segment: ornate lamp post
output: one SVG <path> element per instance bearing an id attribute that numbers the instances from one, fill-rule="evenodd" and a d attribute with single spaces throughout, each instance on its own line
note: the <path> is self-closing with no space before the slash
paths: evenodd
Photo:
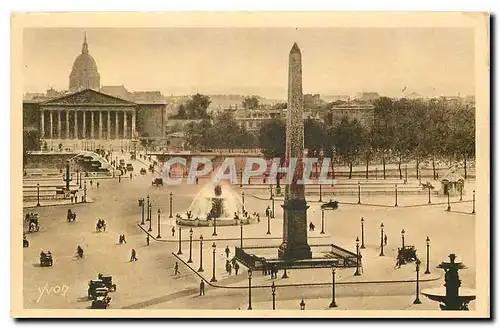
<path id="1" fill-rule="evenodd" d="M 252 306 L 251 303 L 252 299 L 251 294 L 251 286 L 252 274 L 252 270 L 250 269 L 248 269 L 248 282 L 249 280 L 248 286 L 249 290 L 248 292 L 249 298 L 248 303 L 248 310 L 252 310 Z"/>
<path id="2" fill-rule="evenodd" d="M 322 202 L 322 185 L 320 181 L 319 186 L 319 202 Z"/>
<path id="3" fill-rule="evenodd" d="M 379 256 L 384 256 L 384 225 L 382 222 L 380 226 L 381 230 L 381 234 L 380 245 L 381 250 Z"/>
<path id="4" fill-rule="evenodd" d="M 243 168 L 240 172 L 240 188 L 244 187 L 243 186 Z"/>
<path id="5" fill-rule="evenodd" d="M 40 185 L 41 184 L 37 183 L 37 205 L 36 205 L 37 207 L 41 206 L 40 203 Z"/>
<path id="6" fill-rule="evenodd" d="M 144 219 L 144 206 L 145 206 L 144 202 L 145 202 L 144 198 L 143 198 L 139 200 L 139 204 L 141 208 L 141 225 L 144 225 L 145 224 Z"/>
<path id="7" fill-rule="evenodd" d="M 79 185 L 79 189 L 83 188 L 82 187 L 82 176 L 83 172 L 80 172 Z"/>
<path id="8" fill-rule="evenodd" d="M 321 230 L 320 234 L 325 234 L 324 229 L 324 209 L 321 209 Z"/>
<path id="9" fill-rule="evenodd" d="M 160 210 L 158 207 L 157 214 L 157 226 L 158 234 L 156 238 L 161 238 L 160 229 Z"/>
<path id="10" fill-rule="evenodd" d="M 360 193 L 360 181 L 358 181 L 358 203 L 356 204 L 361 204 Z"/>
<path id="11" fill-rule="evenodd" d="M 212 245 L 213 259 L 213 268 L 212 277 L 210 281 L 213 282 L 217 282 L 217 280 L 215 276 L 216 258 L 216 245 L 214 241 Z"/>
<path id="12" fill-rule="evenodd" d="M 213 231 L 212 236 L 217 236 L 217 230 L 216 232 L 217 224 L 217 219 L 214 215 L 213 220 Z"/>
<path id="13" fill-rule="evenodd" d="M 265 234 L 271 234 L 270 229 L 270 214 L 268 214 L 267 217 L 267 233 Z"/>
<path id="14" fill-rule="evenodd" d="M 201 234 L 199 238 L 200 242 L 200 265 L 197 271 L 198 272 L 204 272 L 203 265 L 203 237 Z"/>
<path id="15" fill-rule="evenodd" d="M 181 255 L 183 254 L 182 251 L 182 227 L 183 226 L 179 225 L 179 229 L 178 230 L 179 234 L 178 249 L 177 255 Z"/>
<path id="16" fill-rule="evenodd" d="M 406 184 L 408 180 L 408 171 L 407 164 L 405 164 L 405 178 L 404 183 Z"/>
<path id="17" fill-rule="evenodd" d="M 271 182 L 270 185 L 270 198 L 269 199 L 271 200 L 273 196 L 273 186 Z"/>
<path id="18" fill-rule="evenodd" d="M 189 233 L 189 258 L 187 262 L 187 263 L 191 263 L 193 262 L 192 259 L 192 242 L 193 232 L 192 228 L 190 228 Z"/>
<path id="19" fill-rule="evenodd" d="M 84 185 L 84 201 L 86 204 L 87 200 L 87 184 L 85 180 Z"/>
<path id="20" fill-rule="evenodd" d="M 397 183 L 395 186 L 395 205 L 393 206 L 398 207 L 398 192 Z"/>
<path id="21" fill-rule="evenodd" d="M 429 182 L 428 189 L 428 204 L 431 204 L 431 186 Z"/>
<path id="22" fill-rule="evenodd" d="M 473 199 L 472 204 L 473 202 L 473 207 L 472 214 L 475 214 L 475 190 L 473 190 Z"/>
<path id="23" fill-rule="evenodd" d="M 272 309 L 274 310 L 276 309 L 275 305 L 275 301 L 276 289 L 275 282 L 273 281 L 271 286 L 272 298 Z"/>
<path id="24" fill-rule="evenodd" d="M 77 169 L 76 172 L 76 183 L 78 186 L 79 182 L 79 169 Z"/>
<path id="25" fill-rule="evenodd" d="M 240 248 L 244 249 L 243 248 L 243 220 L 240 220 Z"/>
<path id="26" fill-rule="evenodd" d="M 364 219 L 362 216 L 361 221 L 361 247 L 359 248 L 364 249 L 365 249 L 364 240 Z"/>
<path id="27" fill-rule="evenodd" d="M 146 221 L 150 221 L 149 209 L 150 203 L 150 197 L 151 196 L 147 195 L 147 202 L 146 206 L 147 212 L 147 217 Z"/>
<path id="28" fill-rule="evenodd" d="M 422 303 L 419 298 L 420 291 L 419 290 L 419 271 L 421 262 L 418 258 L 415 263 L 416 265 L 416 297 L 413 303 L 414 304 L 420 304 Z"/>
<path id="29" fill-rule="evenodd" d="M 331 308 L 337 307 L 337 305 L 335 299 L 335 267 L 332 267 L 332 300 L 329 306 Z"/>
<path id="30" fill-rule="evenodd" d="M 300 310 L 305 310 L 306 304 L 304 301 L 303 297 L 300 303 L 299 302 Z"/>
<path id="31" fill-rule="evenodd" d="M 242 194 L 242 200 L 243 210 L 245 207 L 245 194 L 243 190 L 241 196 Z"/>
<path id="32" fill-rule="evenodd" d="M 401 232 L 402 240 L 402 248 L 406 247 L 405 246 L 405 231 L 403 228 Z"/>
<path id="33" fill-rule="evenodd" d="M 169 208 L 169 218 L 173 218 L 172 212 L 173 210 L 173 195 L 171 191 L 170 193 Z"/>
<path id="34" fill-rule="evenodd" d="M 445 190 L 447 191 L 447 211 L 451 211 L 450 196 L 449 189 Z"/>
<path id="35" fill-rule="evenodd" d="M 148 209 L 149 225 L 148 232 L 151 232 L 152 230 L 152 205 L 150 202 Z"/>
<path id="36" fill-rule="evenodd" d="M 426 272 L 425 270 L 424 274 L 429 274 L 431 273 L 429 267 L 430 263 L 430 240 L 428 236 L 427 235 L 426 242 Z"/>
<path id="37" fill-rule="evenodd" d="M 361 275 L 359 271 L 359 260 L 360 256 L 359 245 L 359 237 L 357 237 L 356 240 L 356 270 L 354 274 L 356 276 L 357 276 Z"/>
<path id="38" fill-rule="evenodd" d="M 272 204 L 271 211 L 271 215 L 270 213 L 271 218 L 275 218 L 275 213 L 274 215 L 275 209 L 275 199 L 273 195 L 271 198 L 271 206 Z"/>

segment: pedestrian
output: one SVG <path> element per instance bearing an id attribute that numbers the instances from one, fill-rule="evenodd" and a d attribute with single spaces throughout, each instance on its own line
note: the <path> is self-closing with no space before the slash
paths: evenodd
<path id="1" fill-rule="evenodd" d="M 387 245 L 387 236 L 388 235 L 384 234 L 384 245 Z"/>
<path id="2" fill-rule="evenodd" d="M 175 227 L 172 227 L 172 231 L 171 229 L 172 233 L 172 236 L 175 236 Z"/>
<path id="3" fill-rule="evenodd" d="M 228 261 L 228 272 L 230 276 L 232 272 L 232 267 Z"/>
<path id="4" fill-rule="evenodd" d="M 123 242 L 126 243 L 127 243 L 125 239 L 125 235 L 123 233 L 122 238 Z M 106 224 L 105 226 L 104 224 L 104 232 L 105 230 Z"/>
<path id="5" fill-rule="evenodd" d="M 230 250 L 228 246 L 226 246 L 225 250 L 226 258 L 229 258 Z"/>
<path id="6" fill-rule="evenodd" d="M 238 263 L 237 262 L 235 263 L 234 264 L 235 275 L 238 275 L 238 272 L 239 268 L 240 268 Z"/>
<path id="7" fill-rule="evenodd" d="M 205 284 L 203 280 L 203 278 L 200 283 L 200 296 L 205 295 Z"/>
<path id="8" fill-rule="evenodd" d="M 138 259 L 136 256 L 136 252 L 135 249 L 132 249 L 131 254 L 130 262 L 135 261 L 139 260 Z"/>
<path id="9" fill-rule="evenodd" d="M 270 208 L 268 205 L 265 211 L 266 217 L 269 217 L 270 215 Z"/>
<path id="10" fill-rule="evenodd" d="M 130 181 L 132 178 L 132 173 L 130 173 Z"/>
<path id="11" fill-rule="evenodd" d="M 174 268 L 174 275 L 180 274 L 179 269 L 178 261 L 177 263 L 176 261 Z"/>
<path id="12" fill-rule="evenodd" d="M 74 197 L 72 193 L 70 199 L 71 199 L 71 203 L 72 205 L 74 201 Z"/>
<path id="13" fill-rule="evenodd" d="M 96 184 L 97 188 L 99 188 L 99 184 L 100 185 L 98 181 Z"/>
<path id="14" fill-rule="evenodd" d="M 195 182 L 196 180 L 196 184 L 198 184 L 199 180 L 199 177 L 196 177 Z"/>
<path id="15" fill-rule="evenodd" d="M 121 183 L 121 173 L 118 177 L 119 179 L 119 183 Z"/>
<path id="16" fill-rule="evenodd" d="M 91 188 L 93 184 L 93 181 L 91 179 L 90 182 Z"/>
<path id="17" fill-rule="evenodd" d="M 149 234 L 147 234 L 146 241 L 147 246 L 149 246 L 150 241 L 150 237 Z"/>
<path id="18" fill-rule="evenodd" d="M 257 221 L 259 224 L 260 220 L 260 214 L 257 214 Z"/>
<path id="19" fill-rule="evenodd" d="M 226 260 L 225 269 L 227 274 L 228 272 L 229 274 L 230 269 L 228 268 L 231 266 L 229 260 Z"/>

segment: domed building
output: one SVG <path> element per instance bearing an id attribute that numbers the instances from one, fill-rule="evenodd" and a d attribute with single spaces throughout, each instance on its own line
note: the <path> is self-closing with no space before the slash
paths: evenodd
<path id="1" fill-rule="evenodd" d="M 69 91 L 74 92 L 86 89 L 100 90 L 100 76 L 98 72 L 97 64 L 93 57 L 89 53 L 88 46 L 85 33 L 82 49 L 82 53 L 75 59 L 69 79 Z"/>

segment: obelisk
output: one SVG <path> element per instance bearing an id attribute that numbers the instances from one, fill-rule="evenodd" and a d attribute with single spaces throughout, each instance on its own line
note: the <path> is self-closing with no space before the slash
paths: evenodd
<path id="1" fill-rule="evenodd" d="M 289 55 L 288 103 L 287 107 L 286 130 L 286 149 L 285 160 L 290 166 L 292 161 L 296 161 L 296 165 L 292 182 L 285 185 L 285 198 L 282 206 L 284 210 L 283 233 L 283 241 L 279 249 L 278 253 L 279 259 L 292 260 L 308 259 L 312 258 L 311 250 L 307 242 L 307 211 L 308 207 L 305 200 L 304 184 L 297 183 L 297 181 L 302 179 L 303 166 L 304 146 L 303 102 L 302 83 L 302 72 L 301 53 L 298 46 L 295 42 Z"/>

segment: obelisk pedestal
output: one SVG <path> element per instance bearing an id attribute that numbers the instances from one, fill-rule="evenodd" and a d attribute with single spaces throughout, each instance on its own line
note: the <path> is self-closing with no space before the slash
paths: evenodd
<path id="1" fill-rule="evenodd" d="M 284 211 L 283 234 L 283 241 L 278 251 L 279 258 L 285 260 L 295 260 L 308 259 L 312 258 L 312 253 L 310 247 L 307 242 L 307 211 L 308 207 L 305 199 L 304 184 L 296 182 L 302 179 L 303 169 L 304 143 L 303 104 L 302 81 L 302 74 L 301 53 L 298 46 L 295 42 L 289 54 L 289 73 L 288 96 L 286 127 L 286 152 L 285 159 L 289 166 L 294 160 L 296 164 L 292 181 L 291 183 L 285 185 L 285 198 L 282 207 Z"/>

